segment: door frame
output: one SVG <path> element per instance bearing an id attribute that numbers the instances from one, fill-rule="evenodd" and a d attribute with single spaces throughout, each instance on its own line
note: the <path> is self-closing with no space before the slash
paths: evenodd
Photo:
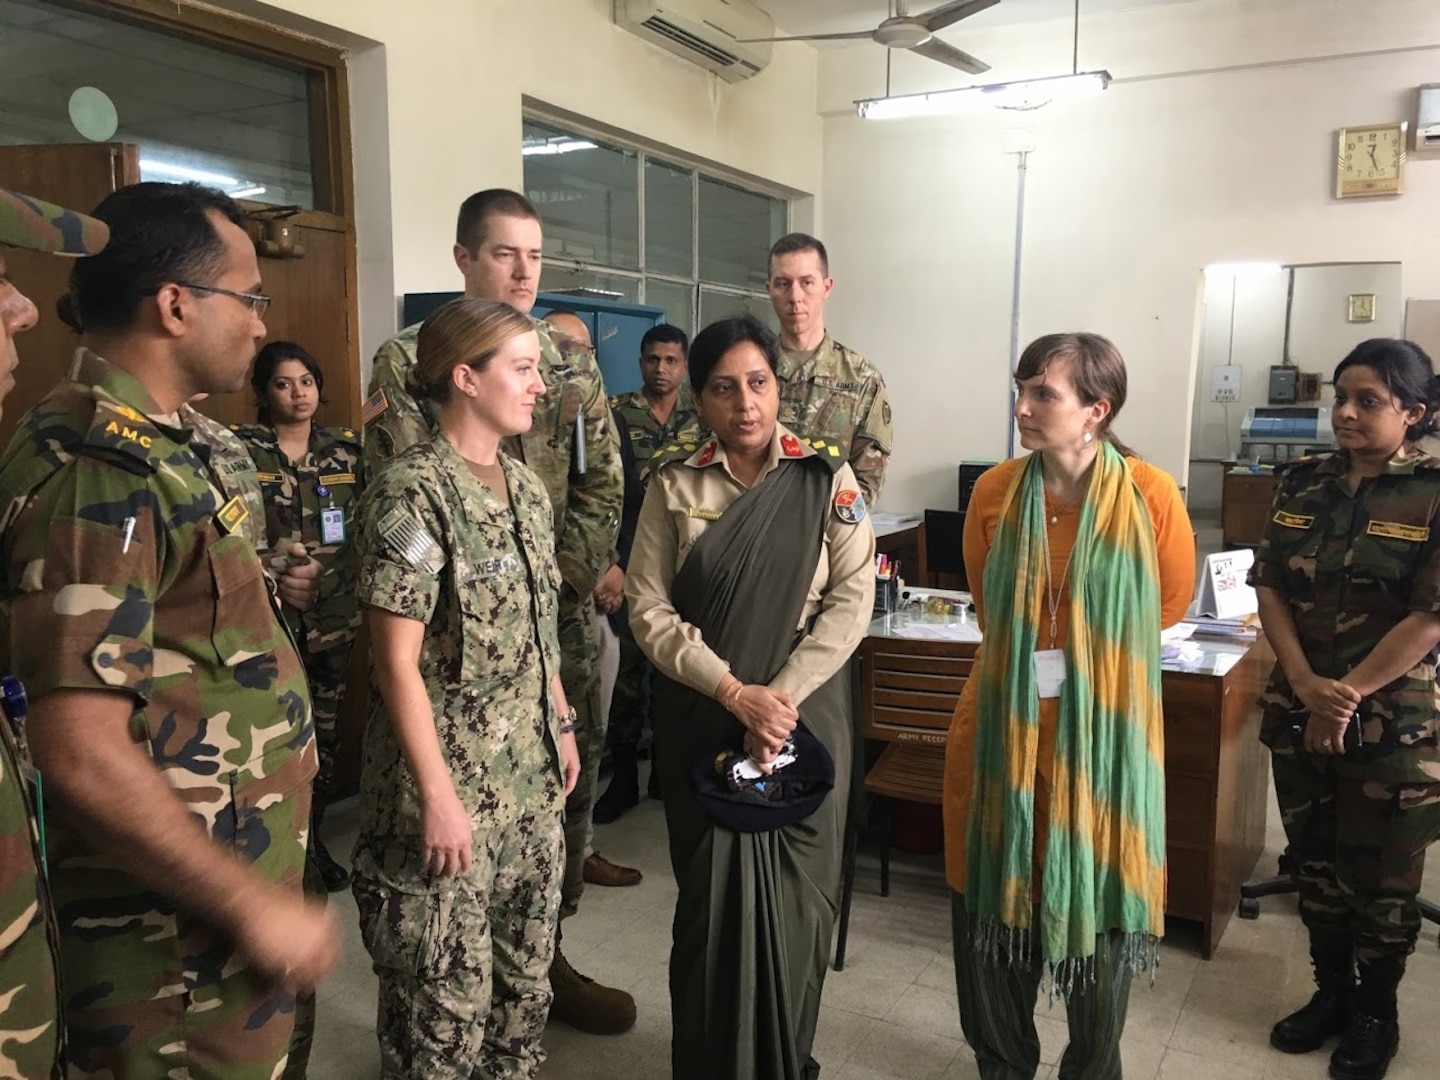
<path id="1" fill-rule="evenodd" d="M 301 211 L 288 220 L 295 225 L 346 234 L 345 287 L 348 326 L 344 386 L 337 398 L 351 427 L 359 420 L 360 392 L 359 290 L 356 239 L 352 135 L 346 49 L 313 38 L 301 36 L 261 20 L 210 7 L 195 6 L 185 0 L 49 0 L 61 6 L 128 23 L 243 56 L 291 67 L 306 75 L 309 93 L 312 179 L 317 209 Z M 265 204 L 239 200 L 246 212 L 265 209 Z"/>

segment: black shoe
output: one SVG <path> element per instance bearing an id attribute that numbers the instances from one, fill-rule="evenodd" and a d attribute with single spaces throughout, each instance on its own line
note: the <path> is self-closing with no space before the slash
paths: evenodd
<path id="1" fill-rule="evenodd" d="M 350 880 L 349 872 L 332 857 L 323 843 L 316 836 L 313 840 L 315 862 L 319 869 L 326 891 L 332 893 L 341 891 L 348 887 Z"/>
<path id="2" fill-rule="evenodd" d="M 592 817 L 595 824 L 609 824 L 619 819 L 625 812 L 639 803 L 638 780 L 638 770 L 634 746 L 618 746 L 613 749 L 614 771 L 606 790 L 593 806 Z"/>
<path id="3" fill-rule="evenodd" d="M 1398 1021 L 1394 1018 L 1384 1018 L 1364 1013 L 1355 1013 L 1346 1027 L 1339 1045 L 1331 1056 L 1329 1075 L 1335 1080 L 1380 1080 L 1385 1076 L 1389 1063 L 1398 1049 Z"/>
<path id="4" fill-rule="evenodd" d="M 1276 1023 L 1270 1033 L 1270 1042 L 1275 1049 L 1288 1054 L 1304 1054 L 1320 1049 L 1328 1039 L 1343 1032 L 1353 1012 L 1353 992 L 1341 992 L 1321 988 L 1312 997 L 1309 1003 Z"/>

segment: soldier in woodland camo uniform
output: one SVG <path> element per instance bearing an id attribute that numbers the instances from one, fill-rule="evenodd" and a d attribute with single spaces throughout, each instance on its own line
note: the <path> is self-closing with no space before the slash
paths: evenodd
<path id="1" fill-rule="evenodd" d="M 612 777 L 604 795 L 595 804 L 595 822 L 610 823 L 639 802 L 638 747 L 649 713 L 650 664 L 634 640 L 623 596 L 624 576 L 643 492 L 648 483 L 652 458 L 671 446 L 700 445 L 705 431 L 696 411 L 687 377 L 688 337 L 678 327 L 660 323 L 642 337 L 639 361 L 643 388 L 611 397 L 611 406 L 619 418 L 617 426 L 628 443 L 635 474 L 626 476 L 626 516 L 622 524 L 619 557 L 618 606 L 608 613 L 619 644 L 619 662 L 608 716 L 607 743 L 611 751 Z M 652 741 L 649 796 L 659 798 L 658 775 Z"/>
<path id="2" fill-rule="evenodd" d="M 339 891 L 349 882 L 346 870 L 333 859 L 320 837 L 325 804 L 333 794 L 334 763 L 340 740 L 338 719 L 361 615 L 354 597 L 353 531 L 355 505 L 364 486 L 361 438 L 355 429 L 314 424 L 314 413 L 323 400 L 323 372 L 308 352 L 294 342 L 271 342 L 260 351 L 251 379 L 262 422 L 234 428 L 254 462 L 264 503 L 264 525 L 269 545 L 299 543 L 325 567 L 316 604 L 304 613 L 287 605 L 283 612 L 300 648 L 310 682 L 320 760 L 310 838 L 311 852 L 328 891 Z M 294 461 L 281 444 L 280 424 L 307 431 L 304 454 Z"/>
<path id="3" fill-rule="evenodd" d="M 58 979 L 59 947 L 50 894 L 45 879 L 33 788 L 28 784 L 28 764 L 20 750 L 18 732 L 10 726 L 22 710 L 10 699 L 21 690 L 19 682 L 6 678 L 5 716 L 0 718 L 0 1075 L 18 1080 L 46 1080 L 61 1075 L 63 1027 Z M 22 248 L 78 257 L 98 252 L 108 239 L 108 228 L 97 220 L 16 193 L 0 190 L 0 370 L 11 371 L 18 360 L 14 337 L 35 325 L 37 309 L 7 277 L 6 248 Z M 9 391 L 0 386 L 0 398 Z"/>
<path id="4" fill-rule="evenodd" d="M 244 526 L 248 511 L 194 446 L 179 411 L 194 394 L 235 389 L 262 331 L 255 253 L 233 200 L 192 186 L 141 184 L 110 195 L 94 213 L 112 229 L 107 252 L 77 264 L 69 304 L 89 346 L 103 341 L 115 364 L 84 348 L 74 373 L 25 416 L 1 462 L 0 649 L 31 695 L 27 734 L 52 810 L 45 839 L 60 934 L 72 1076 L 129 1078 L 191 1075 L 272 1080 L 287 1055 L 295 990 L 311 988 L 333 966 L 339 945 L 330 919 L 300 899 L 300 881 L 315 751 L 305 679 Z"/>
<path id="5" fill-rule="evenodd" d="M 1416 902 L 1427 847 L 1440 833 L 1440 730 L 1436 682 L 1440 644 L 1440 462 L 1407 443 L 1432 428 L 1435 397 L 1429 358 L 1409 343 L 1380 339 L 1360 345 L 1337 369 L 1336 430 L 1341 452 L 1302 460 L 1285 470 L 1249 581 L 1260 591 L 1262 621 L 1279 659 L 1265 693 L 1261 738 L 1271 750 L 1276 789 L 1319 989 L 1309 1005 L 1275 1025 L 1271 1043 L 1292 1054 L 1317 1049 L 1331 1034 L 1344 1033 L 1330 1073 L 1341 1080 L 1381 1077 L 1397 1042 L 1396 991 L 1421 925 Z"/>
<path id="6" fill-rule="evenodd" d="M 594 794 L 605 735 L 605 717 L 600 714 L 599 644 L 594 627 L 593 591 L 601 575 L 612 565 L 623 495 L 623 476 L 606 394 L 594 357 L 582 348 L 560 350 L 548 325 L 532 318 L 541 346 L 540 372 L 547 392 L 536 406 L 531 430 L 502 444 L 504 450 L 540 476 L 553 510 L 557 561 L 561 574 L 559 633 L 566 696 L 578 713 L 577 738 L 582 765 L 581 779 L 566 801 L 562 919 L 579 909 Z M 457 227 L 456 262 L 466 278 L 466 294 L 504 302 L 525 313 L 534 305 L 541 255 L 540 223 L 532 205 L 518 193 L 494 189 L 472 195 L 462 206 Z M 437 415 L 432 405 L 416 401 L 406 383 L 415 367 L 418 326 L 411 326 L 381 346 L 375 357 L 369 396 L 362 410 L 367 474 L 373 477 L 382 463 L 429 435 Z M 552 982 L 556 992 L 552 1015 L 591 1033 L 609 1034 L 627 1031 L 635 1021 L 634 998 L 574 973 L 557 947 Z"/>
<path id="7" fill-rule="evenodd" d="M 876 506 L 893 444 L 892 414 L 883 378 L 876 367 L 858 353 L 836 342 L 824 328 L 823 306 L 833 286 L 824 245 L 813 237 L 795 232 L 776 241 L 769 256 L 767 289 L 781 325 L 782 361 L 777 372 L 781 399 L 779 422 L 803 438 L 819 438 L 845 447 L 868 506 Z"/>
<path id="8" fill-rule="evenodd" d="M 573 712 L 562 718 L 557 620 L 559 586 L 551 506 L 535 472 L 498 449 L 505 413 L 506 344 L 539 351 L 527 319 L 504 305 L 468 297 L 446 305 L 428 319 L 419 337 L 419 368 L 429 401 L 445 395 L 437 431 L 381 468 L 359 503 L 357 533 L 358 599 L 369 611 L 375 679 L 361 781 L 361 825 L 352 880 L 364 940 L 381 981 L 377 1026 L 384 1077 L 530 1078 L 544 1059 L 540 1044 L 551 999 L 549 983 L 563 867 L 562 807 L 567 780 L 579 769 L 573 741 Z M 451 805 L 469 821 L 453 852 L 435 851 L 436 820 Z M 423 624 L 416 672 L 411 626 Z M 488 435 L 490 465 L 473 448 Z M 453 371 L 464 372 L 465 389 L 450 383 Z M 424 701 L 417 707 L 411 693 L 423 684 Z M 532 394 L 544 386 L 530 367 Z"/>

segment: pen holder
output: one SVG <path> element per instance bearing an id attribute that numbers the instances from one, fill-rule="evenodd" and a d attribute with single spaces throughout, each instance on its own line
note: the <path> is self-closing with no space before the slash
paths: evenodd
<path id="1" fill-rule="evenodd" d="M 873 616 L 877 617 L 894 613 L 898 606 L 899 584 L 897 577 L 892 576 L 888 578 L 877 577 L 873 610 Z"/>

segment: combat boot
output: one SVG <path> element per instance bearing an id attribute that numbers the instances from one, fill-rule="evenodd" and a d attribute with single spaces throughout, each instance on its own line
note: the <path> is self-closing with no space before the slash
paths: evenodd
<path id="1" fill-rule="evenodd" d="M 1289 1054 L 1309 1053 L 1322 1047 L 1328 1039 L 1343 1032 L 1354 1010 L 1355 982 L 1354 947 L 1348 934 L 1329 931 L 1310 931 L 1310 953 L 1318 989 L 1307 1005 L 1282 1019 L 1271 1029 L 1270 1042 L 1276 1049 Z"/>
<path id="2" fill-rule="evenodd" d="M 592 817 L 595 824 L 609 824 L 619 819 L 625 811 L 637 805 L 639 800 L 637 749 L 635 744 L 617 745 L 611 748 L 613 770 L 609 785 L 604 793 L 594 804 Z"/>
<path id="3" fill-rule="evenodd" d="M 1331 1058 L 1329 1072 L 1333 1080 L 1382 1080 L 1397 1050 L 1399 1041 L 1397 991 L 1405 966 L 1405 957 L 1389 955 L 1360 965 L 1360 982 L 1356 1010 Z"/>
<path id="4" fill-rule="evenodd" d="M 628 1031 L 636 1023 L 636 1006 L 632 996 L 620 990 L 606 987 L 575 971 L 564 957 L 558 942 L 550 970 L 550 980 L 553 998 L 549 1016 L 587 1033 L 601 1035 L 619 1034 Z"/>

